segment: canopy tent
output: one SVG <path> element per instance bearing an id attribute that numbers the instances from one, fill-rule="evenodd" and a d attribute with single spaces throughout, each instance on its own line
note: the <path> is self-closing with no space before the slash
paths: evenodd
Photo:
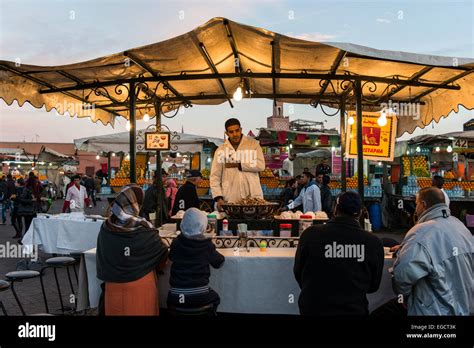
<path id="1" fill-rule="evenodd" d="M 47 147 L 43 146 L 42 147 L 39 154 L 37 158 L 37 161 L 43 162 L 56 163 L 62 163 L 67 162 L 74 159 L 73 157 L 69 156 L 66 155 Z"/>
<path id="2" fill-rule="evenodd" d="M 26 101 L 38 108 L 45 106 L 48 111 L 54 108 L 61 114 L 67 112 L 107 124 L 113 123 L 116 116 L 130 117 L 128 98 L 129 82 L 140 86 L 136 96 L 136 115 L 139 120 L 147 113 L 151 116 L 156 115 L 153 103 L 156 98 L 162 102 L 164 112 L 177 108 L 179 104 L 217 104 L 228 102 L 232 105 L 232 94 L 241 83 L 249 93 L 243 97 L 256 98 L 269 98 L 284 102 L 338 106 L 342 95 L 348 97 L 354 92 L 350 82 L 361 81 L 364 107 L 379 110 L 381 102 L 421 102 L 421 117 L 417 120 L 410 117 L 400 117 L 398 124 L 398 136 L 417 127 L 423 128 L 433 120 L 438 121 L 462 105 L 468 109 L 474 109 L 474 60 L 380 50 L 347 43 L 311 42 L 289 37 L 263 29 L 241 24 L 222 18 L 213 18 L 203 25 L 185 34 L 164 41 L 76 64 L 47 67 L 19 64 L 0 60 L 0 96 L 9 105 L 16 99 L 21 107 Z"/>
<path id="3" fill-rule="evenodd" d="M 243 98 L 267 98 L 283 102 L 310 104 L 328 114 L 322 105 L 336 108 L 341 116 L 341 146 L 344 150 L 345 122 L 345 110 L 357 110 L 357 133 L 358 173 L 363 171 L 362 110 L 379 111 L 391 102 L 401 106 L 419 106 L 419 112 L 408 111 L 398 115 L 397 135 L 422 127 L 458 111 L 460 104 L 468 109 L 474 109 L 474 59 L 465 59 L 380 50 L 347 43 L 325 43 L 311 42 L 289 37 L 263 29 L 237 23 L 224 18 L 213 18 L 201 26 L 187 33 L 168 40 L 80 63 L 49 67 L 19 64 L 0 60 L 0 98 L 10 105 L 16 100 L 21 107 L 26 101 L 38 108 L 45 107 L 48 111 L 55 108 L 59 114 L 67 113 L 81 117 L 90 117 L 94 122 L 113 123 L 115 117 L 122 116 L 130 120 L 130 137 L 131 181 L 136 182 L 135 163 L 135 121 L 146 116 L 157 116 L 157 130 L 162 130 L 161 116 L 173 117 L 180 106 L 190 107 L 194 104 L 213 105 L 227 102 L 232 106 L 232 95 L 240 86 Z M 363 175 L 358 175 L 359 193 L 363 199 Z M 345 175 L 345 161 L 341 172 Z"/>
<path id="4" fill-rule="evenodd" d="M 128 132 L 122 132 L 113 134 L 76 139 L 74 141 L 75 146 L 78 150 L 97 153 L 120 152 L 126 153 L 130 150 L 129 145 L 129 136 Z M 172 144 L 176 144 L 176 152 L 192 152 L 190 153 L 202 152 L 204 143 L 212 143 L 216 146 L 221 145 L 224 141 L 222 139 L 183 133 L 179 133 L 176 135 L 180 138 L 176 140 L 172 140 Z M 139 140 L 139 145 L 143 144 L 143 140 Z"/>
<path id="5" fill-rule="evenodd" d="M 300 153 L 296 154 L 296 157 L 307 158 L 320 158 L 318 157 L 327 158 L 331 158 L 332 155 L 331 150 L 325 149 L 319 149 L 311 151 L 302 153 Z"/>

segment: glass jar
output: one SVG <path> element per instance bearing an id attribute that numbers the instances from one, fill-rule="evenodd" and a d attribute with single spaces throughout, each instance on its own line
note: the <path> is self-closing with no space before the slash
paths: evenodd
<path id="1" fill-rule="evenodd" d="M 280 224 L 280 237 L 283 237 L 287 238 L 291 237 L 292 228 L 292 224 Z"/>
<path id="2" fill-rule="evenodd" d="M 313 225 L 313 219 L 311 215 L 304 215 L 304 214 L 300 216 L 299 231 L 299 236 L 303 235 L 302 234 L 305 230 Z"/>

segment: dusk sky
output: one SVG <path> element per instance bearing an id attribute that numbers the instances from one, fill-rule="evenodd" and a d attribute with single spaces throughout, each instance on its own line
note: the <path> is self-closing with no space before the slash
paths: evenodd
<path id="1" fill-rule="evenodd" d="M 13 61 L 19 58 L 23 64 L 46 65 L 58 65 L 79 62 L 164 40 L 184 33 L 215 17 L 221 17 L 303 39 L 317 41 L 348 42 L 380 49 L 468 58 L 474 58 L 474 1 L 332 1 L 221 0 L 217 1 L 189 0 L 185 1 L 126 0 L 93 0 L 72 1 L 0 0 L 0 59 Z M 0 99 L 0 140 L 8 141 L 72 142 L 76 138 L 125 131 L 125 118 L 118 118 L 114 128 L 93 123 L 88 119 L 77 119 L 38 109 L 26 104 L 21 108 L 15 103 L 10 107 Z M 240 118 L 245 132 L 266 126 L 266 117 L 271 116 L 272 102 L 268 99 L 236 102 L 233 109 L 226 103 L 216 106 L 195 106 L 164 124 L 179 132 L 183 126 L 185 132 L 222 138 L 225 119 L 232 116 Z M 415 133 L 441 133 L 462 130 L 462 124 L 474 117 L 474 112 L 461 108 L 459 113 Z M 327 127 L 338 127 L 339 117 L 326 117 L 321 111 L 305 105 L 294 105 L 291 111 L 285 103 L 285 113 L 292 119 L 327 120 Z M 145 122 L 139 122 L 138 127 L 143 129 Z"/>

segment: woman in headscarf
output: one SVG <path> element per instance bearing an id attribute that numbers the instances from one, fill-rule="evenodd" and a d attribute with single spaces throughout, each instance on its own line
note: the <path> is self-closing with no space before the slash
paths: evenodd
<path id="1" fill-rule="evenodd" d="M 219 295 L 209 287 L 210 267 L 217 268 L 221 267 L 225 260 L 224 256 L 219 253 L 209 237 L 206 233 L 208 222 L 206 214 L 196 208 L 189 208 L 185 213 L 180 225 L 181 233 L 171 244 L 169 257 L 172 262 L 170 276 L 170 288 L 167 301 L 168 307 L 189 307 L 194 308 L 210 304 L 213 304 L 215 312 L 220 302 Z"/>
<path id="2" fill-rule="evenodd" d="M 159 315 L 159 307 L 156 271 L 160 264 L 167 260 L 168 250 L 161 240 L 157 231 L 151 223 L 138 215 L 144 199 L 144 192 L 137 184 L 125 185 L 116 198 L 111 209 L 111 215 L 103 224 L 98 237 L 97 248 L 97 277 L 105 282 L 105 315 Z"/>

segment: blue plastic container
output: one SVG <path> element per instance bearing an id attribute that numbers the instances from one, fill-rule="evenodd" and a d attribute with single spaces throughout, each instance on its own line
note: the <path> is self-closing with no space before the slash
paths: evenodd
<path id="1" fill-rule="evenodd" d="M 375 203 L 371 205 L 370 205 L 368 210 L 370 222 L 371 222 L 373 232 L 374 231 L 378 231 L 381 229 L 382 225 L 381 207 L 379 203 Z"/>

